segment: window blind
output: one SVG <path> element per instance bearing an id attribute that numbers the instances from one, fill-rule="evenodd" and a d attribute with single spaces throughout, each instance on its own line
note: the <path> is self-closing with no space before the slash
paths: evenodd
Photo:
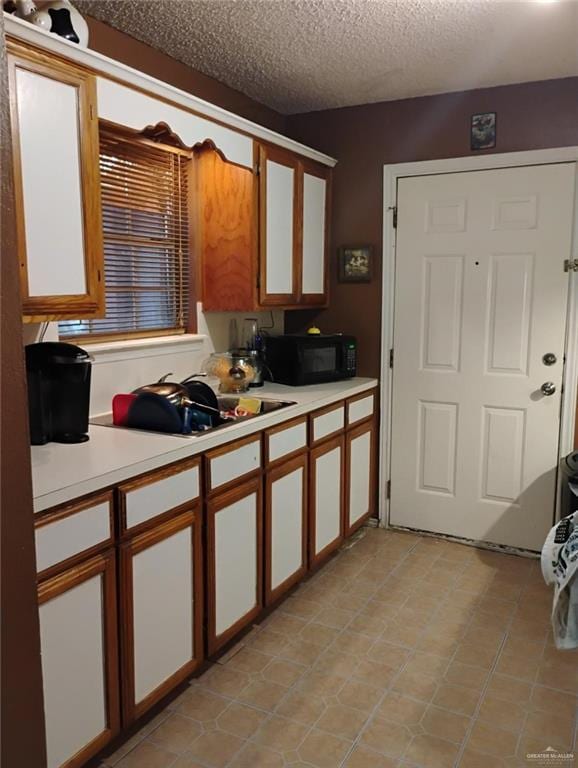
<path id="1" fill-rule="evenodd" d="M 189 242 L 187 165 L 189 158 L 180 151 L 135 138 L 127 138 L 101 128 L 100 139 L 100 169 L 103 224 L 106 315 L 103 319 L 72 320 L 59 323 L 60 335 L 68 337 L 88 335 L 99 336 L 148 334 L 152 332 L 179 332 L 186 328 L 189 299 Z"/>

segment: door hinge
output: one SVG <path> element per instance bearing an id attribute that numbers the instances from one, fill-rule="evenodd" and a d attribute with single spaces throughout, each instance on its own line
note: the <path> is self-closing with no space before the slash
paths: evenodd
<path id="1" fill-rule="evenodd" d="M 394 350 L 392 349 L 390 349 L 389 354 L 389 368 L 391 369 L 393 368 L 394 354 Z"/>
<path id="2" fill-rule="evenodd" d="M 254 167 L 254 174 L 257 176 L 261 175 L 260 174 L 260 166 L 257 162 Z"/>
<path id="3" fill-rule="evenodd" d="M 386 492 L 386 499 L 390 499 L 391 497 L 391 480 L 389 480 L 387 481 Z"/>
<path id="4" fill-rule="evenodd" d="M 578 272 L 578 259 L 566 259 L 564 262 L 564 272 L 568 272 L 572 271 L 574 272 Z"/>
<path id="5" fill-rule="evenodd" d="M 393 214 L 393 228 L 397 230 L 398 220 L 398 211 L 397 206 L 393 206 L 392 208 Z"/>

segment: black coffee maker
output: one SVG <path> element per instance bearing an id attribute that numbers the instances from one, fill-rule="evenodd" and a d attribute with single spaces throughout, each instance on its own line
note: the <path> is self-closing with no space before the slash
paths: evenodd
<path id="1" fill-rule="evenodd" d="M 55 342 L 44 342 L 25 346 L 31 445 L 41 445 L 51 441 L 62 443 L 78 443 L 87 441 L 91 373 L 91 359 L 89 354 L 79 347 L 71 344 Z"/>

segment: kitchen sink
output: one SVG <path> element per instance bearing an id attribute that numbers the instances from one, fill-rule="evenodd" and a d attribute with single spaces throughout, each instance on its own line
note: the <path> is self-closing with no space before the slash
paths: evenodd
<path id="1" fill-rule="evenodd" d="M 220 410 L 230 412 L 235 410 L 242 398 L 247 398 L 259 400 L 261 408 L 259 413 L 240 416 L 230 419 L 224 419 L 216 426 L 208 427 L 201 431 L 196 431 L 186 434 L 174 432 L 161 432 L 165 434 L 187 438 L 192 438 L 224 429 L 234 424 L 251 420 L 259 417 L 296 404 L 296 401 L 288 401 L 257 397 L 250 392 L 242 395 L 218 395 L 217 399 Z M 156 431 L 147 429 L 138 429 L 133 427 L 114 425 L 112 413 L 108 413 L 90 419 L 90 424 L 121 429 L 131 429 L 132 431 L 161 433 Z"/>

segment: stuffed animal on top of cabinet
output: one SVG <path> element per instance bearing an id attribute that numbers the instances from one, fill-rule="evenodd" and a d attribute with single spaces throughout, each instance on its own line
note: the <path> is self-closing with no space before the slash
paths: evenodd
<path id="1" fill-rule="evenodd" d="M 88 45 L 88 25 L 76 8 L 67 0 L 14 0 L 15 15 L 39 27 L 85 47 Z"/>

